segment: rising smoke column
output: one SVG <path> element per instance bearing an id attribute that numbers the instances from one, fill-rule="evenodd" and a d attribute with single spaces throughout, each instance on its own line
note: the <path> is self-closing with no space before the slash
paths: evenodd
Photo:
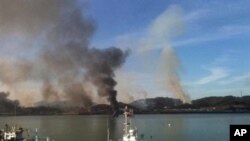
<path id="1" fill-rule="evenodd" d="M 147 52 L 159 49 L 160 53 L 160 57 L 158 61 L 159 63 L 159 70 L 157 76 L 157 82 L 160 82 L 160 84 L 178 98 L 182 100 L 182 102 L 187 103 L 191 102 L 190 98 L 182 86 L 179 74 L 180 61 L 169 41 L 169 39 L 179 35 L 183 32 L 184 25 L 183 16 L 183 12 L 182 8 L 176 5 L 171 5 L 161 14 L 155 19 L 147 29 L 145 37 L 140 40 L 138 44 L 139 48 L 139 53 L 149 53 Z"/>
<path id="2" fill-rule="evenodd" d="M 127 56 L 129 52 L 127 51 L 124 52 L 117 48 L 111 47 L 112 48 L 105 49 L 101 51 L 100 50 L 92 49 L 91 52 L 91 59 L 93 62 L 88 63 L 88 66 L 89 70 L 87 71 L 87 75 L 86 75 L 90 81 L 98 87 L 97 91 L 98 91 L 99 96 L 108 96 L 108 99 L 112 106 L 114 111 L 116 111 L 115 115 L 113 116 L 117 116 L 117 113 L 119 109 L 118 103 L 116 99 L 117 94 L 117 90 L 113 90 L 117 83 L 114 79 L 115 74 L 114 70 L 120 67 L 124 63 Z M 105 59 L 102 58 L 107 58 Z"/>
<path id="3" fill-rule="evenodd" d="M 160 68 L 161 73 L 159 74 L 163 74 L 164 79 L 163 80 L 163 85 L 167 87 L 171 92 L 172 93 L 184 103 L 190 103 L 191 101 L 190 97 L 187 95 L 182 86 L 180 81 L 179 72 L 180 63 L 178 58 L 176 54 L 173 49 L 169 46 L 165 46 L 162 52 L 160 62 Z"/>
<path id="4" fill-rule="evenodd" d="M 128 51 L 124 51 L 116 47 L 101 49 L 90 47 L 90 40 L 96 28 L 95 24 L 92 19 L 85 14 L 86 5 L 80 1 L 74 0 L 1 0 L 0 3 L 0 29 L 0 43 L 11 41 L 20 43 L 15 49 L 21 52 L 10 56 L 3 56 L 0 61 L 5 67 L 0 67 L 0 81 L 6 85 L 11 86 L 21 84 L 27 82 L 36 82 L 41 84 L 41 90 L 44 100 L 60 100 L 59 95 L 63 94 L 65 98 L 80 106 L 88 107 L 93 105 L 92 92 L 87 91 L 84 85 L 87 80 L 95 86 L 100 97 L 106 97 L 113 107 L 114 111 L 118 110 L 118 103 L 116 99 L 117 92 L 114 88 L 116 84 L 114 70 L 122 66 L 128 54 Z M 12 76 L 8 75 L 9 71 L 15 71 Z M 5 61 L 10 58 L 16 61 Z M 19 58 L 25 58 L 26 62 Z M 4 48 L 8 48 L 8 43 Z M 22 56 L 17 55 L 22 53 Z M 12 65 L 14 63 L 19 65 Z"/>

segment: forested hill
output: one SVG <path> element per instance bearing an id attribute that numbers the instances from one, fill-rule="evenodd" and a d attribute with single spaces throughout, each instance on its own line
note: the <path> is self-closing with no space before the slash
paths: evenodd
<path id="1" fill-rule="evenodd" d="M 207 97 L 193 100 L 191 104 L 183 103 L 178 99 L 171 98 L 165 97 L 160 97 L 144 99 L 140 99 L 127 104 L 128 103 L 119 103 L 120 108 L 123 109 L 126 105 L 134 109 L 135 113 L 183 113 L 216 112 L 245 112 L 250 113 L 250 96 L 237 97 L 233 96 L 227 96 L 223 97 Z M 65 101 L 51 102 L 53 103 L 45 102 L 39 102 L 36 106 L 30 107 L 22 107 L 17 100 L 12 100 L 8 99 L 9 93 L 0 92 L 0 115 L 50 115 L 73 114 L 112 114 L 112 109 L 109 105 L 105 104 L 95 104 L 89 107 L 84 107 L 76 106 L 78 107 L 71 106 Z"/>

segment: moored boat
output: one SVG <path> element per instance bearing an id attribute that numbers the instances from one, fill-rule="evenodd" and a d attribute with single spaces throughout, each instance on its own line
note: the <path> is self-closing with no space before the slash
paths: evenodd
<path id="1" fill-rule="evenodd" d="M 138 134 L 136 126 L 134 129 L 132 126 L 131 122 L 131 118 L 133 115 L 133 110 L 129 110 L 127 106 L 126 106 L 124 110 L 124 118 L 125 116 L 124 120 L 125 118 L 124 127 L 124 133 L 122 139 L 122 141 L 138 141 Z"/>
<path id="2" fill-rule="evenodd" d="M 4 128 L 0 130 L 0 141 L 50 141 L 50 138 L 48 137 L 39 137 L 38 135 L 38 131 L 36 128 L 36 131 L 34 135 L 30 135 L 29 130 L 25 129 L 21 127 L 13 126 L 11 126 L 7 124 L 6 123 Z M 26 135 L 27 137 L 24 136 L 25 131 L 26 131 Z"/>

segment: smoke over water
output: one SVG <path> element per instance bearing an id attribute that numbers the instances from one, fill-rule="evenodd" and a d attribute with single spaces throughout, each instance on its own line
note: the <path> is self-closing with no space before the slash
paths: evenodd
<path id="1" fill-rule="evenodd" d="M 75 104 L 87 107 L 93 105 L 93 98 L 95 93 L 100 97 L 106 97 L 116 111 L 118 108 L 118 103 L 116 99 L 117 92 L 114 88 L 116 85 L 114 70 L 122 66 L 128 55 L 128 51 L 124 51 L 116 47 L 112 47 L 104 49 L 99 49 L 90 47 L 90 41 L 95 29 L 95 25 L 91 18 L 87 17 L 85 13 L 86 5 L 79 1 L 69 0 L 0 0 L 0 42 L 2 46 L 0 56 L 0 81 L 9 87 L 14 87 L 23 83 L 28 84 L 36 83 L 40 88 L 43 100 L 50 101 L 56 101 L 64 99 L 68 100 Z M 86 87 L 85 83 L 91 83 L 95 88 L 95 90 L 90 90 Z"/>

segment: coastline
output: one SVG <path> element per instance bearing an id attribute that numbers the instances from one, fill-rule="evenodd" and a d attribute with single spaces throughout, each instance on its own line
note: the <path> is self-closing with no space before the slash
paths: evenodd
<path id="1" fill-rule="evenodd" d="M 239 111 L 235 112 L 227 111 L 221 111 L 205 112 L 185 112 L 179 111 L 181 112 L 149 112 L 139 113 L 135 113 L 135 115 L 167 115 L 184 114 L 195 114 L 193 115 L 198 114 L 219 114 L 217 115 L 224 114 L 250 114 L 250 111 Z M 0 117 L 13 116 L 64 116 L 81 115 L 89 116 L 94 115 L 106 115 L 108 116 L 112 114 L 106 113 L 75 113 L 67 114 L 61 113 L 63 114 L 15 114 L 17 115 L 13 114 L 0 114 Z"/>

